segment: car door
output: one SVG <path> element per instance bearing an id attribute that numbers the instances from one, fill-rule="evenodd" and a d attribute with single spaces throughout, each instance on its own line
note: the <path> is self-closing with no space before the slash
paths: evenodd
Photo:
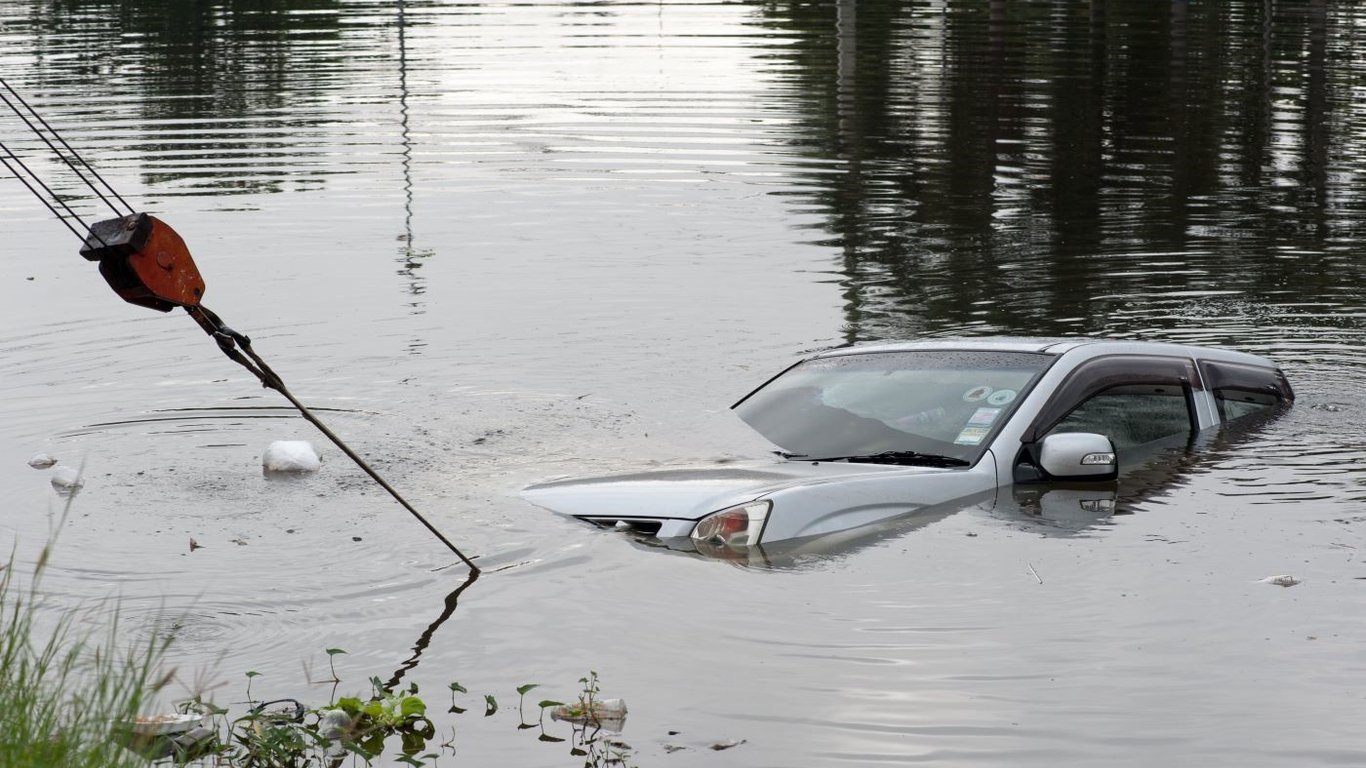
<path id="1" fill-rule="evenodd" d="M 1069 432 L 1085 432 L 1106 435 L 1113 442 L 1121 468 L 1138 463 L 1159 448 L 1188 443 L 1202 426 L 1196 395 L 1201 385 L 1193 360 L 1179 357 L 1135 355 L 1111 355 L 1090 360 L 1080 365 L 1068 376 L 1041 410 L 1024 434 L 1022 448 L 1014 470 L 1016 483 L 1040 480 L 1036 455 L 1037 443 L 1048 435 Z"/>

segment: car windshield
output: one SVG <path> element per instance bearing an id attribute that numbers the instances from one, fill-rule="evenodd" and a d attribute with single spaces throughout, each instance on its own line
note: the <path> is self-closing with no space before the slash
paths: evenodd
<path id="1" fill-rule="evenodd" d="M 906 352 L 873 352 L 812 359 L 794 366 L 733 406 L 739 416 L 760 434 L 795 457 L 855 459 L 887 452 L 911 452 L 975 462 L 989 441 L 1054 357 L 1035 353 L 976 351 L 914 351 Z M 903 463 L 916 463 L 915 457 L 906 457 Z"/>

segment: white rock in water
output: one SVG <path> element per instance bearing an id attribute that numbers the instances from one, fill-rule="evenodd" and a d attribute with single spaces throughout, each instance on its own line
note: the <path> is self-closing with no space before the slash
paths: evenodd
<path id="1" fill-rule="evenodd" d="M 80 489 L 84 485 L 79 471 L 68 466 L 59 466 L 54 469 L 50 482 L 53 488 L 60 494 L 69 495 Z"/>
<path id="2" fill-rule="evenodd" d="M 319 470 L 321 463 L 319 455 L 308 441 L 275 441 L 268 446 L 262 457 L 263 469 L 266 473 L 281 472 L 291 473 L 312 472 Z"/>
<path id="3" fill-rule="evenodd" d="M 1284 574 L 1265 578 L 1260 580 L 1262 583 L 1266 583 L 1284 587 L 1292 587 L 1302 582 L 1300 580 L 1288 574 Z"/>
<path id="4" fill-rule="evenodd" d="M 58 459 L 46 453 L 39 453 L 32 456 L 28 462 L 29 466 L 36 469 L 47 469 L 55 465 Z"/>

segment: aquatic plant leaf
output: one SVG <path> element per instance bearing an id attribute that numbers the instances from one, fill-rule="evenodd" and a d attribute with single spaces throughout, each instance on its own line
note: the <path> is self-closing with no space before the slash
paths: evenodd
<path id="1" fill-rule="evenodd" d="M 539 687 L 538 684 L 526 684 L 517 687 L 516 690 L 519 695 L 524 695 L 531 690 Z"/>
<path id="2" fill-rule="evenodd" d="M 383 750 L 386 731 L 381 729 L 372 733 L 360 743 L 361 746 L 371 757 L 379 755 Z"/>
<path id="3" fill-rule="evenodd" d="M 498 705 L 494 696 L 487 693 L 484 697 L 486 702 L 486 711 L 484 716 L 487 717 L 493 715 L 498 709 Z"/>
<path id="4" fill-rule="evenodd" d="M 448 685 L 450 691 L 464 693 L 468 690 L 458 682 L 453 682 Z"/>
<path id="5" fill-rule="evenodd" d="M 405 732 L 401 734 L 402 750 L 405 754 L 405 756 L 410 757 L 426 747 L 426 739 L 424 734 L 416 732 Z M 413 765 L 421 765 L 421 762 L 414 762 Z"/>
<path id="6" fill-rule="evenodd" d="M 559 701 L 547 699 L 538 702 L 538 707 L 543 709 L 549 707 L 560 706 L 564 706 L 564 703 Z"/>
<path id="7" fill-rule="evenodd" d="M 329 648 L 324 651 L 330 656 L 334 656 L 340 654 L 345 654 L 348 652 L 343 649 L 337 648 Z"/>
<path id="8" fill-rule="evenodd" d="M 426 739 L 434 738 L 436 734 L 436 726 L 432 721 L 424 716 L 417 716 L 405 722 L 401 727 L 406 732 L 416 733 Z"/>
<path id="9" fill-rule="evenodd" d="M 420 716 L 425 715 L 426 709 L 426 705 L 421 699 L 414 696 L 404 696 L 400 702 L 399 709 L 400 716 L 404 719 L 413 716 Z"/>
<path id="10" fill-rule="evenodd" d="M 353 741 L 345 741 L 341 744 L 345 750 L 355 755 L 368 762 L 378 755 L 368 751 L 361 745 Z"/>

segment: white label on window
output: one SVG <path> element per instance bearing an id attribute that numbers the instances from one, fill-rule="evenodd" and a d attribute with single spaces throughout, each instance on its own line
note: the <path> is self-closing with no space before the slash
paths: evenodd
<path id="1" fill-rule="evenodd" d="M 968 421 L 968 425 L 977 426 L 987 426 L 993 423 L 1002 410 L 998 408 L 987 408 L 983 407 L 976 410 Z"/>
<path id="2" fill-rule="evenodd" d="M 955 444 L 964 445 L 976 445 L 980 444 L 987 434 L 989 430 L 985 427 L 968 426 L 961 431 L 955 440 Z"/>

